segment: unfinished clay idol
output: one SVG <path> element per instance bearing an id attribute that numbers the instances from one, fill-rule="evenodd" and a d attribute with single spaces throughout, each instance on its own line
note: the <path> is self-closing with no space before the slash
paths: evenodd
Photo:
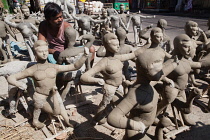
<path id="1" fill-rule="evenodd" d="M 117 38 L 117 36 L 112 33 L 106 33 L 103 39 L 103 43 L 106 50 L 106 54 L 104 55 L 107 57 L 102 58 L 96 65 L 86 72 L 81 76 L 81 82 L 89 84 L 98 84 L 103 85 L 103 89 L 104 95 L 103 99 L 100 104 L 97 113 L 94 118 L 93 122 L 94 124 L 102 120 L 104 116 L 103 116 L 106 111 L 107 106 L 110 102 L 115 93 L 116 90 L 122 83 L 123 78 L 122 71 L 123 66 L 122 61 L 124 61 L 135 58 L 138 54 L 142 52 L 142 49 L 139 49 L 132 53 L 119 55 L 115 55 L 119 50 L 119 42 Z M 104 79 L 96 78 L 93 76 L 100 72 L 103 75 Z"/>
<path id="2" fill-rule="evenodd" d="M 126 129 L 125 139 L 134 139 L 136 140 L 149 138 L 147 137 L 146 132 L 150 125 L 152 125 L 154 121 L 156 116 L 157 106 L 159 95 L 155 89 L 150 83 L 152 81 L 158 81 L 162 79 L 172 71 L 178 65 L 178 61 L 174 61 L 169 64 L 171 65 L 164 66 L 163 64 L 165 55 L 161 48 L 157 47 L 155 48 L 151 48 L 147 49 L 137 57 L 136 61 L 137 75 L 137 79 L 135 83 L 131 86 L 126 97 L 112 110 L 108 117 L 108 123 L 113 126 L 122 129 Z M 150 55 L 154 53 L 158 55 Z"/>
<path id="3" fill-rule="evenodd" d="M 9 34 L 14 38 L 16 39 L 16 37 L 14 33 L 13 33 L 9 27 L 4 21 L 0 21 L 0 51 L 3 56 L 4 60 L 3 58 L 3 61 L 0 61 L 0 65 L 1 63 L 5 63 L 9 61 L 10 60 L 11 61 L 13 60 L 13 56 L 11 52 L 10 40 L 9 35 Z M 5 51 L 4 46 L 7 46 L 6 47 L 7 52 Z M 5 43 L 5 45 L 3 44 Z M 8 56 L 7 54 L 8 52 Z M 8 59 L 9 57 L 9 60 Z"/>
<path id="4" fill-rule="evenodd" d="M 29 52 L 29 53 L 31 60 L 32 61 L 36 61 L 33 53 L 32 48 L 34 43 L 37 39 L 37 37 L 34 33 L 33 31 L 35 30 L 38 34 L 38 30 L 36 26 L 31 23 L 27 22 L 21 23 L 15 23 L 10 21 L 12 18 L 12 16 L 7 16 L 5 19 L 5 23 L 6 23 L 10 26 L 17 29 L 18 30 L 19 30 L 22 35 L 25 42 L 25 44 Z"/>
<path id="5" fill-rule="evenodd" d="M 45 41 L 41 40 L 38 40 L 34 45 L 34 49 L 37 61 L 37 64 L 36 64 L 29 68 L 19 73 L 9 76 L 7 79 L 9 83 L 23 90 L 27 89 L 26 88 L 24 84 L 17 80 L 19 80 L 25 78 L 30 77 L 33 79 L 35 88 L 35 92 L 33 96 L 34 103 L 33 124 L 36 128 L 41 128 L 45 125 L 39 121 L 39 117 L 42 110 L 53 115 L 61 115 L 66 123 L 70 126 L 73 127 L 71 123 L 68 121 L 70 121 L 66 111 L 59 93 L 58 92 L 55 83 L 57 73 L 62 72 L 76 70 L 80 68 L 83 64 L 87 58 L 88 51 L 89 50 L 85 49 L 84 54 L 75 64 L 67 65 L 59 65 L 48 63 L 47 59 L 48 55 L 48 45 Z"/>
<path id="6" fill-rule="evenodd" d="M 174 38 L 174 55 L 177 55 L 179 60 L 180 60 L 179 64 L 167 77 L 173 81 L 174 81 L 174 86 L 168 85 L 166 83 L 165 88 L 163 94 L 163 99 L 158 104 L 157 115 L 158 115 L 171 103 L 181 111 L 185 124 L 189 125 L 193 125 L 195 122 L 189 119 L 189 113 L 191 113 L 192 105 L 194 99 L 199 93 L 195 88 L 188 98 L 186 98 L 185 90 L 187 86 L 188 82 L 188 75 L 191 71 L 191 69 L 201 68 L 202 64 L 204 67 L 205 65 L 199 62 L 194 62 L 190 59 L 188 59 L 191 54 L 192 48 L 194 44 L 193 40 L 187 35 L 186 34 L 182 34 Z M 167 60 L 168 64 L 172 62 L 172 59 Z M 206 65 L 210 65 L 207 62 Z"/>

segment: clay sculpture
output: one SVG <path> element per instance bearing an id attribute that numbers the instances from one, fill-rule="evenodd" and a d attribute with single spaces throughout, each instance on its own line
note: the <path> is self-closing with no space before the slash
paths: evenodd
<path id="1" fill-rule="evenodd" d="M 34 49 L 37 61 L 37 64 L 36 64 L 29 68 L 19 73 L 9 76 L 7 79 L 9 83 L 23 90 L 27 89 L 26 88 L 25 85 L 18 81 L 19 80 L 27 77 L 31 77 L 33 79 L 35 87 L 35 92 L 33 96 L 34 103 L 33 124 L 36 128 L 41 128 L 45 125 L 39 121 L 39 117 L 42 110 L 48 113 L 55 115 L 61 115 L 66 123 L 67 124 L 72 127 L 74 126 L 68 121 L 70 121 L 66 111 L 59 93 L 58 94 L 57 88 L 55 84 L 56 76 L 58 72 L 62 72 L 76 70 L 80 68 L 86 60 L 89 52 L 88 49 L 85 49 L 84 54 L 75 64 L 67 65 L 59 65 L 48 63 L 47 58 L 48 54 L 48 45 L 45 41 L 41 40 L 38 40 L 34 45 Z"/>

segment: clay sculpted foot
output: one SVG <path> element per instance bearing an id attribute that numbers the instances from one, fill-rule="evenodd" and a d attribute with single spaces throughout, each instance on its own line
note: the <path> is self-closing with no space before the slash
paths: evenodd
<path id="1" fill-rule="evenodd" d="M 189 118 L 190 114 L 185 114 L 181 112 L 183 120 L 186 125 L 191 126 L 196 125 L 195 121 L 193 121 L 190 117 Z"/>
<path id="2" fill-rule="evenodd" d="M 38 121 L 33 121 L 33 124 L 36 128 L 40 129 L 44 127 L 45 126 L 44 123 L 42 123 Z"/>

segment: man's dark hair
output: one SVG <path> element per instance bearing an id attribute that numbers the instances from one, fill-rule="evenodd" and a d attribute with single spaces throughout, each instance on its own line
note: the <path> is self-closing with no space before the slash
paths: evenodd
<path id="1" fill-rule="evenodd" d="M 62 11 L 61 7 L 57 4 L 52 2 L 49 2 L 45 5 L 44 10 L 44 15 L 46 20 L 52 19 L 51 18 L 56 16 L 57 15 L 61 12 L 62 12 Z"/>

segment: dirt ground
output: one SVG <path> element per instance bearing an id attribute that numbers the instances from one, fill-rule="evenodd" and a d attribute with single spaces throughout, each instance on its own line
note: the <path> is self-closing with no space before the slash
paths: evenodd
<path id="1" fill-rule="evenodd" d="M 102 99 L 102 90 L 101 86 L 93 85 L 82 85 L 82 93 L 77 93 L 84 95 L 88 101 L 86 101 L 87 104 L 78 107 L 74 107 L 70 102 L 77 99 L 78 103 L 81 95 L 76 95 L 72 96 L 68 95 L 64 103 L 66 107 L 72 107 L 69 109 L 67 109 L 70 119 L 80 124 L 73 132 L 68 132 L 67 139 L 76 140 L 95 140 L 93 139 L 101 140 L 99 139 L 108 140 L 122 140 L 125 132 L 123 129 L 118 129 L 110 126 L 106 126 L 100 125 L 92 126 L 91 123 L 92 118 L 96 112 L 98 105 Z M 41 140 L 46 139 L 48 133 L 49 136 L 55 134 L 52 124 L 50 124 L 49 116 L 45 113 L 43 111 L 39 120 L 46 124 L 47 132 L 43 130 L 36 130 L 32 125 L 32 121 L 31 116 L 27 114 L 21 104 L 19 104 L 18 109 L 19 110 L 14 118 L 5 118 L 3 115 L 5 108 L 8 108 L 8 104 L 7 93 L 8 86 L 7 82 L 4 77 L 0 77 L 0 87 L 1 91 L 0 108 L 0 140 Z M 210 115 L 209 111 L 204 109 L 205 108 L 201 106 L 206 106 L 208 102 L 208 98 L 204 98 L 200 99 L 195 99 L 199 101 L 194 102 L 192 114 L 191 112 L 190 118 L 196 122 L 196 125 L 191 127 L 186 131 L 178 134 L 171 139 L 184 140 L 206 140 L 210 138 Z M 155 126 L 151 126 L 147 132 L 148 135 L 151 139 L 155 139 L 154 135 L 155 131 Z M 57 132 L 61 131 L 62 129 L 61 125 L 56 117 L 54 117 Z M 167 111 L 172 119 L 174 117 L 171 110 L 170 105 Z M 206 88 L 209 83 L 203 82 L 203 86 Z M 175 127 L 171 127 L 165 130 L 168 131 L 175 129 Z M 95 43 L 96 50 L 100 47 Z M 94 63 L 96 63 L 101 59 L 97 58 Z M 133 62 L 130 62 L 131 66 L 135 66 Z M 201 105 L 197 104 L 200 103 Z"/>

